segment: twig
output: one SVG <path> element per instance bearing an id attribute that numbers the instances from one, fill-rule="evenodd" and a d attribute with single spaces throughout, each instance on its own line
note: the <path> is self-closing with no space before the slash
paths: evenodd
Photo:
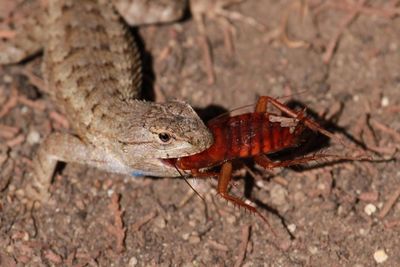
<path id="1" fill-rule="evenodd" d="M 284 187 L 288 187 L 289 183 L 288 180 L 287 181 L 284 177 L 280 176 L 276 176 L 271 180 L 274 182 Z"/>
<path id="2" fill-rule="evenodd" d="M 83 252 L 76 252 L 75 257 L 78 261 L 78 262 L 74 267 L 94 266 L 98 266 L 96 263 L 95 259 L 99 256 L 99 252 L 95 251 L 97 252 L 91 253 L 91 254 Z"/>
<path id="3" fill-rule="evenodd" d="M 12 109 L 17 105 L 18 101 L 18 92 L 16 88 L 14 86 L 11 91 L 11 92 L 10 96 L 8 100 L 3 106 L 0 110 L 0 118 L 2 118 L 4 116 Z"/>
<path id="4" fill-rule="evenodd" d="M 195 194 L 195 191 L 193 190 L 188 190 L 187 194 L 183 197 L 179 203 L 178 202 L 177 208 L 181 208 L 186 205 L 189 201 Z"/>
<path id="5" fill-rule="evenodd" d="M 24 96 L 20 96 L 19 95 L 18 100 L 20 103 L 37 110 L 40 111 L 44 111 L 46 107 L 46 105 L 44 101 L 38 100 L 34 101 L 29 99 Z"/>
<path id="6" fill-rule="evenodd" d="M 389 197 L 388 199 L 383 206 L 382 209 L 379 214 L 378 217 L 382 219 L 383 218 L 385 217 L 397 200 L 400 196 L 400 185 Z"/>
<path id="7" fill-rule="evenodd" d="M 362 192 L 358 197 L 359 200 L 366 202 L 376 202 L 379 198 L 379 193 L 377 192 L 371 191 L 373 192 Z"/>
<path id="8" fill-rule="evenodd" d="M 400 8 L 390 7 L 378 8 L 365 6 L 360 8 L 359 12 L 368 15 L 372 15 L 384 17 L 389 19 L 394 17 L 398 15 L 400 15 Z M 338 1 L 332 1 L 328 2 L 329 7 L 330 6 L 337 9 L 345 10 L 349 11 L 354 10 L 355 6 L 347 3 L 341 3 Z"/>
<path id="9" fill-rule="evenodd" d="M 73 261 L 75 258 L 76 251 L 75 250 L 73 251 L 69 254 L 68 255 L 66 259 L 64 260 L 64 264 L 68 267 L 72 267 L 73 265 Z"/>
<path id="10" fill-rule="evenodd" d="M 57 254 L 51 250 L 49 249 L 44 252 L 44 257 L 51 262 L 55 264 L 61 264 L 63 260 L 62 260 L 61 256 Z"/>
<path id="11" fill-rule="evenodd" d="M 120 209 L 119 200 L 119 195 L 115 193 L 114 193 L 111 198 L 111 202 L 108 206 L 113 213 L 114 217 L 114 225 L 110 224 L 108 226 L 108 231 L 116 237 L 116 251 L 117 253 L 121 253 L 124 249 L 124 243 L 126 228 L 124 228 L 122 219 L 123 213 L 124 212 Z"/>
<path id="12" fill-rule="evenodd" d="M 198 43 L 202 50 L 204 65 L 205 63 L 205 71 L 207 75 L 208 81 L 210 85 L 215 83 L 215 74 L 214 70 L 212 57 L 211 52 L 211 47 L 206 33 L 205 18 L 204 10 L 198 8 L 196 4 L 195 6 L 193 1 L 193 5 L 191 2 L 190 8 L 199 33 L 197 39 L 198 37 Z"/>
<path id="13" fill-rule="evenodd" d="M 327 48 L 323 56 L 323 62 L 327 64 L 329 63 L 333 55 L 334 50 L 337 46 L 339 39 L 345 29 L 356 17 L 359 13 L 360 10 L 366 1 L 367 0 L 359 0 L 356 6 L 351 13 L 346 16 L 341 22 L 336 32 L 331 39 L 327 46 Z"/>
<path id="14" fill-rule="evenodd" d="M 21 70 L 21 74 L 25 75 L 28 79 L 30 83 L 31 84 L 38 88 L 41 91 L 46 93 L 51 94 L 50 89 L 49 91 L 43 79 L 34 74 L 33 70 L 33 64 L 30 64 L 28 67 Z"/>
<path id="15" fill-rule="evenodd" d="M 397 106 L 390 106 L 386 108 L 386 111 L 391 113 L 395 113 L 400 112 L 400 106 L 396 105 Z"/>
<path id="16" fill-rule="evenodd" d="M 146 224 L 151 220 L 157 216 L 157 212 L 155 211 L 153 211 L 148 214 L 144 216 L 139 220 L 133 224 L 131 226 L 133 232 L 139 231 L 142 226 Z"/>
<path id="17" fill-rule="evenodd" d="M 24 142 L 25 140 L 25 136 L 22 134 L 19 135 L 14 138 L 7 141 L 6 143 L 9 147 L 13 147 L 18 145 Z"/>
<path id="18" fill-rule="evenodd" d="M 250 231 L 251 229 L 250 225 L 246 225 L 242 230 L 241 241 L 242 239 L 239 249 L 239 256 L 234 266 L 236 267 L 240 267 L 245 259 L 247 247 L 250 235 Z"/>
<path id="19" fill-rule="evenodd" d="M 1 30 L 0 33 L 0 38 L 9 39 L 11 39 L 15 37 L 16 36 L 16 32 L 11 30 Z"/>
<path id="20" fill-rule="evenodd" d="M 396 147 L 388 147 L 376 146 L 368 144 L 366 144 L 366 148 L 369 150 L 382 155 L 394 155 L 396 153 L 397 149 Z"/>
<path id="21" fill-rule="evenodd" d="M 300 3 L 300 5 L 297 1 L 292 4 L 285 10 L 280 23 L 279 30 L 280 36 L 284 44 L 285 44 L 290 48 L 295 48 L 306 47 L 310 45 L 306 42 L 302 40 L 291 40 L 288 36 L 287 30 L 290 14 L 290 10 L 293 9 L 298 8 L 303 11 L 301 15 L 304 16 L 304 10 L 306 10 L 306 6 Z"/>
<path id="22" fill-rule="evenodd" d="M 375 120 L 373 120 L 371 119 L 370 121 L 373 126 L 378 129 L 390 135 L 398 142 L 400 142 L 400 133 L 393 129 Z"/>
<path id="23" fill-rule="evenodd" d="M 226 252 L 230 250 L 229 249 L 226 245 L 222 244 L 219 243 L 213 240 L 208 240 L 207 243 L 212 247 L 218 250 Z"/>
<path id="24" fill-rule="evenodd" d="M 384 222 L 385 229 L 386 228 L 388 229 L 393 228 L 397 226 L 400 225 L 400 220 L 396 219 L 398 220 L 395 220 Z"/>
<path id="25" fill-rule="evenodd" d="M 68 121 L 65 116 L 53 111 L 49 113 L 49 115 L 51 119 L 62 126 L 63 128 L 68 129 L 70 128 L 70 125 Z"/>
<path id="26" fill-rule="evenodd" d="M 7 139 L 10 139 L 16 136 L 20 130 L 19 128 L 2 124 L 0 124 L 0 137 Z"/>

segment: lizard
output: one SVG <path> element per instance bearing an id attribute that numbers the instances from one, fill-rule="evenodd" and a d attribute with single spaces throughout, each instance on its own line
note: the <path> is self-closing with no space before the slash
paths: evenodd
<path id="1" fill-rule="evenodd" d="M 51 0 L 43 7 L 36 1 L 27 1 L 27 8 L 33 12 L 41 8 L 37 16 L 37 21 L 25 35 L 25 40 L 16 38 L 10 42 L 0 42 L 0 64 L 19 62 L 28 54 L 44 47 L 43 72 L 44 80 L 53 100 L 63 110 L 71 124 L 73 132 L 54 132 L 45 138 L 33 159 L 33 170 L 29 195 L 42 202 L 49 198 L 48 190 L 58 162 L 72 162 L 84 164 L 102 169 L 106 171 L 137 176 L 157 176 L 164 177 L 181 176 L 174 167 L 164 163 L 163 159 L 174 158 L 196 154 L 208 148 L 213 142 L 213 136 L 190 105 L 181 101 L 172 101 L 164 103 L 157 103 L 138 100 L 142 84 L 141 63 L 138 48 L 132 36 L 111 2 L 107 0 Z M 28 19 L 25 28 L 33 22 Z M 30 49 L 24 49 L 29 43 Z"/>

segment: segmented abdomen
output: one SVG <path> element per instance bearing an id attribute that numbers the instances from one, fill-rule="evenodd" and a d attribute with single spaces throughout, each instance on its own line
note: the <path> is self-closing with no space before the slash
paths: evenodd
<path id="1" fill-rule="evenodd" d="M 225 117 L 218 119 L 212 120 L 208 125 L 214 137 L 214 144 L 209 148 L 201 153 L 179 159 L 178 162 L 179 167 L 183 169 L 195 169 L 209 167 L 216 165 L 228 160 L 253 156 L 263 153 L 272 153 L 296 145 L 298 137 L 303 129 L 302 125 L 298 125 L 294 120 L 290 126 L 286 125 L 275 116 L 278 120 L 271 122 L 268 113 L 248 113 L 231 117 Z"/>

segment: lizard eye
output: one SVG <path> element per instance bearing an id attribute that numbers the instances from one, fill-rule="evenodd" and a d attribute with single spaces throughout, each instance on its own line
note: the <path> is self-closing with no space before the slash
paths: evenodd
<path id="1" fill-rule="evenodd" d="M 159 133 L 158 136 L 160 140 L 164 143 L 169 143 L 171 141 L 171 137 L 169 133 L 165 133 L 166 132 L 162 133 Z"/>

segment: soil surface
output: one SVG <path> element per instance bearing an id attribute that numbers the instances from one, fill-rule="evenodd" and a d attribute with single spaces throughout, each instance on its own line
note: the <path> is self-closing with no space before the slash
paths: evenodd
<path id="1" fill-rule="evenodd" d="M 242 198 L 249 199 L 269 221 L 276 236 L 259 217 L 227 203 L 216 195 L 216 181 L 212 179 L 189 181 L 204 198 L 204 203 L 182 179 L 135 178 L 107 173 L 77 164 L 67 164 L 59 170 L 51 187 L 51 200 L 35 210 L 24 199 L 24 191 L 33 155 L 43 138 L 52 131 L 67 131 L 68 126 L 58 108 L 47 95 L 39 91 L 41 54 L 19 65 L 0 67 L 0 266 L 358 266 L 400 266 L 400 200 L 400 166 L 396 152 L 400 146 L 400 18 L 394 16 L 392 4 L 399 1 L 371 1 L 361 8 L 356 10 L 356 1 L 308 1 L 308 8 L 301 9 L 298 1 L 250 0 L 229 9 L 252 17 L 267 27 L 263 31 L 244 22 L 234 21 L 234 55 L 230 57 L 224 43 L 223 29 L 217 20 L 207 20 L 207 32 L 212 51 L 216 82 L 209 85 L 195 23 L 190 16 L 177 24 L 143 27 L 134 32 L 140 40 L 146 65 L 146 96 L 156 102 L 176 98 L 185 100 L 192 104 L 206 120 L 224 111 L 254 103 L 259 95 L 269 95 L 304 108 L 326 127 L 353 145 L 344 146 L 332 141 L 324 142 L 323 151 L 340 155 L 355 154 L 355 146 L 367 149 L 376 161 L 316 162 L 306 166 L 265 171 L 248 161 L 238 161 L 231 193 Z M 326 54 L 331 43 L 335 44 L 331 57 Z"/>

